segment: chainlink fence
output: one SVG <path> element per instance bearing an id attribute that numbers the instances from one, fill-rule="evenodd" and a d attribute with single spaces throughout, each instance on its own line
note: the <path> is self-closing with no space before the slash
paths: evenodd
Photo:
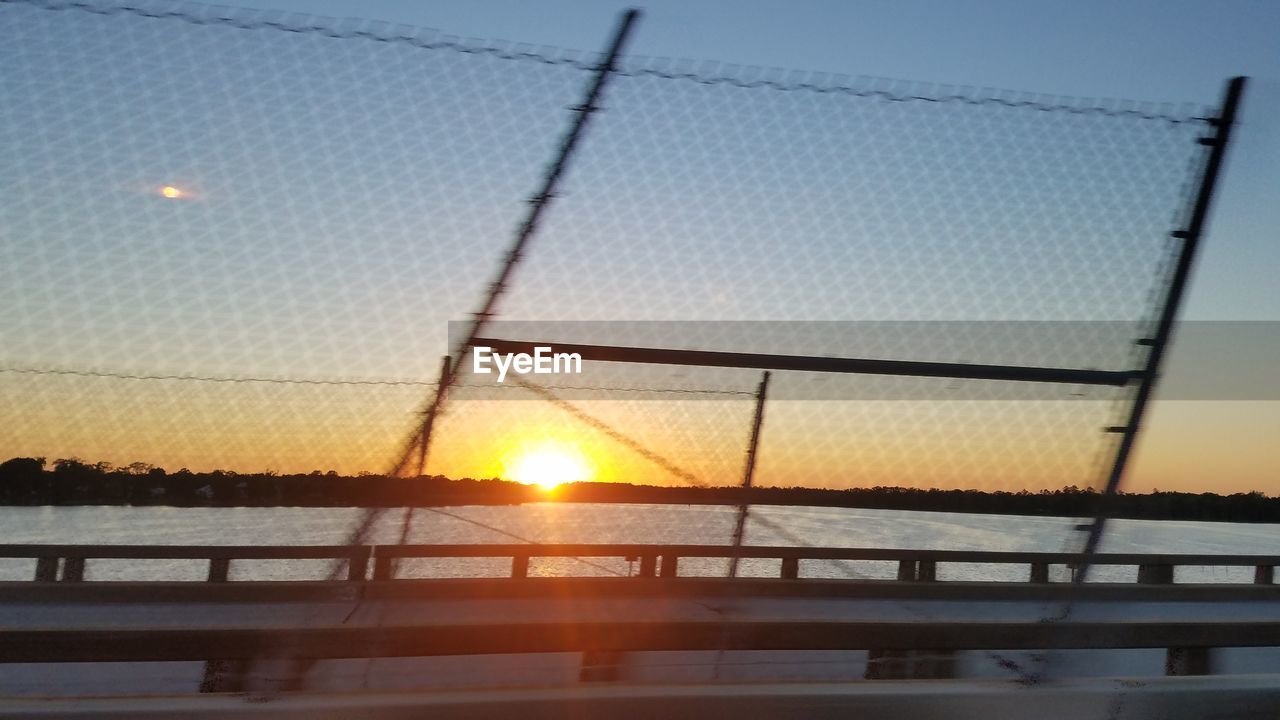
<path id="1" fill-rule="evenodd" d="M 0 426 L 8 455 L 248 473 L 382 473 L 416 450 L 441 372 L 493 279 L 602 58 L 597 54 L 457 38 L 415 28 L 186 4 L 34 1 L 0 3 L 0 156 L 6 157 L 0 196 Z M 608 78 L 607 88 L 481 336 L 518 342 L 1127 373 L 1139 371 L 1168 278 L 1210 114 L 1205 108 L 1056 96 L 624 56 Z M 774 369 L 753 480 L 756 487 L 902 487 L 1016 492 L 1101 487 L 1136 383 L 1101 384 Z M 539 456 L 567 480 L 729 488 L 741 483 L 762 368 L 587 360 L 581 375 L 476 375 L 468 353 L 434 418 L 424 473 L 459 478 L 518 477 Z M 684 512 L 608 512 L 571 522 L 550 504 L 521 514 L 472 508 L 342 513 L 315 538 L 292 534 L 288 542 L 333 542 L 345 537 L 388 542 L 728 542 L 737 511 L 721 505 Z M 754 544 L 868 544 L 796 510 L 752 510 L 745 541 Z M 626 574 L 627 566 L 578 566 L 565 572 Z M 1076 531 L 1066 521 L 1052 528 L 1058 545 Z M 885 542 L 944 542 L 924 534 Z"/>

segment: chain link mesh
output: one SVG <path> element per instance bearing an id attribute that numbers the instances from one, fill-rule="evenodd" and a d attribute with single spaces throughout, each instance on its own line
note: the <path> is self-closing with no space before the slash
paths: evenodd
<path id="1" fill-rule="evenodd" d="M 417 29 L 187 4 L 34 1 L 0 3 L 0 154 L 7 159 L 0 186 L 0 391 L 4 449 L 11 455 L 251 472 L 383 472 L 422 424 L 450 327 L 476 309 L 599 59 L 595 54 L 466 40 Z M 613 75 L 601 108 L 498 307 L 495 338 L 743 353 L 1126 371 L 1142 368 L 1144 338 L 1164 289 L 1207 115 L 1203 108 L 1104 101 L 628 57 Z M 782 371 L 774 374 L 754 480 L 757 486 L 820 488 L 893 487 L 1019 491 L 1097 487 L 1131 388 Z M 427 472 L 457 478 L 517 477 L 519 463 L 540 451 L 574 459 L 582 480 L 719 488 L 741 483 L 759 369 L 599 363 L 581 376 L 509 379 L 463 375 L 433 429 Z M 696 524 L 685 513 L 610 514 L 569 528 L 551 504 L 517 516 L 437 508 L 427 517 L 379 510 L 363 518 L 352 537 L 389 542 L 710 542 L 733 531 L 733 509 L 709 506 Z M 755 512 L 747 543 L 840 544 L 815 528 Z M 563 560 L 531 573 L 626 574 L 621 563 Z M 450 568 L 411 560 L 406 574 L 449 574 Z M 1018 323 L 1039 324 L 1030 341 Z"/>
<path id="2" fill-rule="evenodd" d="M 447 345 L 446 322 L 465 317 L 487 281 L 593 67 L 595 55 L 452 38 L 430 31 L 190 5 L 45 2 L 6 3 L 5 81 L 9 100 L 0 111 L 0 139 L 11 166 L 3 213 L 4 386 L 11 453 L 210 470 L 378 472 L 416 425 Z M 502 321 L 533 320 L 540 340 L 742 352 L 1123 370 L 1140 367 L 1142 337 L 1163 284 L 1205 113 L 1198 109 L 630 58 L 619 66 L 594 125 L 498 311 Z M 1028 400 L 1008 382 L 791 373 L 777 375 L 760 455 L 759 485 L 965 487 L 1006 490 L 1093 486 L 1125 389 L 1048 386 Z M 455 476 L 509 475 L 509 455 L 543 442 L 575 445 L 599 480 L 728 486 L 739 482 L 756 370 L 618 365 L 548 382 L 496 388 L 489 378 L 454 387 L 434 439 L 430 471 Z M 1042 332 L 1028 343 L 1000 321 L 1076 321 L 1071 332 Z M 897 321 L 828 332 L 822 321 Z M 912 401 L 862 402 L 887 387 Z M 974 321 L 958 332 L 938 332 L 951 321 Z"/>

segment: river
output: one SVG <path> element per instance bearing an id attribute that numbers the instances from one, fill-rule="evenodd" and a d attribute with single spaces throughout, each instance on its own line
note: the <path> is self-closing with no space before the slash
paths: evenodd
<path id="1" fill-rule="evenodd" d="M 0 507 L 0 543 L 117 544 L 341 544 L 363 513 L 351 508 L 194 508 L 93 506 L 89 507 Z M 698 505 L 578 504 L 550 502 L 515 506 L 467 506 L 416 510 L 408 539 L 413 543 L 645 543 L 728 544 L 731 539 L 736 507 Z M 746 544 L 1052 552 L 1078 549 L 1081 538 L 1076 519 L 843 508 L 753 506 L 746 534 Z M 1274 525 L 1205 522 L 1112 520 L 1102 547 L 1103 552 L 1234 554 L 1280 554 L 1280 528 Z M 202 580 L 206 567 L 200 561 L 89 560 L 87 580 Z M 498 559 L 423 560 L 407 561 L 400 573 L 407 576 L 499 575 L 508 571 L 509 561 Z M 328 561 L 243 561 L 233 564 L 232 579 L 298 579 L 323 576 Z M 534 559 L 530 574 L 628 574 L 637 568 L 623 560 Z M 804 561 L 803 576 L 893 578 L 895 565 L 889 562 Z M 940 564 L 939 579 L 1024 580 L 1025 566 L 988 567 Z M 1250 582 L 1253 568 L 1183 567 L 1178 569 L 1178 582 Z M 374 542 L 390 543 L 399 540 L 403 509 L 389 510 L 374 532 Z M 0 580 L 30 579 L 32 560 L 1 559 Z M 681 574 L 723 575 L 726 561 L 685 559 Z M 1132 581 L 1134 567 L 1097 569 L 1095 580 Z M 743 574 L 776 575 L 776 559 L 744 562 Z M 1065 568 L 1053 568 L 1057 580 L 1065 579 Z"/>

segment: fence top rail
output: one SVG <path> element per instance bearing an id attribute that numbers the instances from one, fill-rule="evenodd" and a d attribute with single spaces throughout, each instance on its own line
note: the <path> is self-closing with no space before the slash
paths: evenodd
<path id="1" fill-rule="evenodd" d="M 842 358 L 655 348 L 573 344 L 554 342 L 557 352 L 574 353 L 590 361 L 779 370 L 992 380 L 1123 386 L 1143 375 L 1143 371 L 1112 371 L 1066 368 L 1036 367 L 853 358 Z M 490 347 L 499 352 L 532 353 L 538 345 L 553 345 L 548 342 L 534 342 L 476 337 L 475 344 Z"/>
<path id="2" fill-rule="evenodd" d="M 274 652 L 294 657 L 329 658 L 433 656 L 582 651 L 596 649 L 639 651 L 731 649 L 756 650 L 911 649 L 951 650 L 980 649 L 1090 649 L 1200 647 L 1280 647 L 1280 622 L 1089 622 L 1054 624 L 1023 622 L 686 621 L 680 622 L 589 622 L 538 622 L 487 624 L 429 624 L 376 627 L 343 626 L 311 628 L 159 628 L 112 630 L 18 630 L 7 633 L 6 642 L 0 645 L 0 662 L 158 661 L 239 659 Z"/>
<path id="3" fill-rule="evenodd" d="M 1280 566 L 1280 555 L 1152 554 L 1126 553 L 1102 554 L 988 551 L 811 547 L 629 544 L 439 544 L 417 545 L 322 545 L 275 546 L 255 545 L 104 545 L 16 544 L 0 546 L 0 558 L 72 557 L 77 558 L 184 559 L 364 559 L 370 556 L 399 558 L 490 557 L 634 557 L 653 556 L 786 559 L 877 560 L 1029 564 L 1033 563 L 1072 564 L 1087 561 L 1096 565 Z"/>

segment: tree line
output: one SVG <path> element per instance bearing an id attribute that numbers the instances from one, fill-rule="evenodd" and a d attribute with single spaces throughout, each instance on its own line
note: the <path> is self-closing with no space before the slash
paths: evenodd
<path id="1" fill-rule="evenodd" d="M 453 479 L 442 476 L 400 478 L 369 474 L 345 476 L 332 471 L 300 474 L 240 473 L 231 471 L 193 472 L 184 468 L 173 472 L 141 462 L 118 467 L 105 463 L 87 463 L 77 459 L 12 458 L 0 464 L 0 505 L 110 505 L 191 507 L 276 506 L 329 507 L 380 507 L 515 504 L 548 501 L 596 503 L 751 504 L 846 507 L 1044 516 L 1089 517 L 1099 510 L 1101 495 L 1091 488 L 1070 487 L 1032 492 L 926 489 L 880 486 L 867 488 L 831 489 L 800 487 L 666 487 L 607 482 L 585 482 L 563 485 L 549 494 L 542 489 L 499 479 Z M 1108 516 L 1139 519 L 1280 522 L 1280 499 L 1255 492 L 1228 495 L 1155 491 L 1144 494 L 1123 493 L 1110 499 L 1105 508 Z"/>

